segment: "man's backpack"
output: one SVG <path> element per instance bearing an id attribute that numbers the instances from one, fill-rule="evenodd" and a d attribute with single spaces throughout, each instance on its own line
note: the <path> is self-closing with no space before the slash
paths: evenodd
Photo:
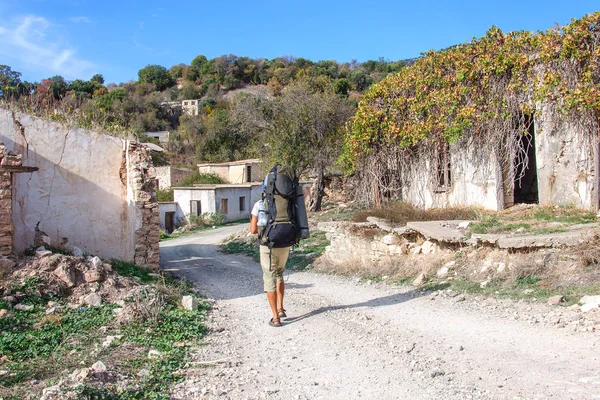
<path id="1" fill-rule="evenodd" d="M 266 204 L 266 209 L 268 217 L 266 226 L 259 234 L 259 240 L 261 244 L 273 248 L 288 247 L 298 243 L 301 239 L 309 237 L 308 225 L 302 191 L 294 171 L 290 168 L 277 164 L 271 170 L 265 180 L 263 190 L 263 200 Z"/>

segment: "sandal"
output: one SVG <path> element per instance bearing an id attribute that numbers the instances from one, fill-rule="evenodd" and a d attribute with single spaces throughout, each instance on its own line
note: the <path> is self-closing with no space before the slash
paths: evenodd
<path id="1" fill-rule="evenodd" d="M 271 318 L 270 322 L 269 320 L 269 325 L 273 327 L 280 327 L 282 326 L 281 322 L 279 318 Z"/>
<path id="2" fill-rule="evenodd" d="M 286 311 L 287 310 L 283 309 L 284 308 L 278 310 L 278 317 L 281 318 L 287 318 Z"/>

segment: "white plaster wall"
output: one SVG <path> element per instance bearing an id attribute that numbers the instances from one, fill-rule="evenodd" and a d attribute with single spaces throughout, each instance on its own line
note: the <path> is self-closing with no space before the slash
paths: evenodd
<path id="1" fill-rule="evenodd" d="M 169 166 L 162 166 L 160 167 L 155 167 L 156 177 L 158 180 L 159 185 L 159 189 L 166 189 L 170 187 L 171 187 L 171 167 Z"/>
<path id="2" fill-rule="evenodd" d="M 15 174 L 13 221 L 15 226 L 15 250 L 20 253 L 33 244 L 36 226 L 50 237 L 54 245 L 65 243 L 76 246 L 91 254 L 96 254 L 103 258 L 117 258 L 132 261 L 134 254 L 134 233 L 131 229 L 133 222 L 128 212 L 126 189 L 119 177 L 124 144 L 121 139 L 76 128 L 68 128 L 58 123 L 19 114 L 15 115 L 25 129 L 24 137 L 14 122 L 12 113 L 0 110 L 0 139 L 10 149 L 23 154 L 25 166 L 37 166 L 39 171 L 29 174 Z"/>
<path id="3" fill-rule="evenodd" d="M 183 219 L 187 220 L 187 215 L 191 213 L 190 202 L 192 200 L 199 200 L 201 203 L 201 212 L 205 213 L 209 212 L 212 213 L 216 212 L 215 191 L 214 187 L 210 188 L 174 188 L 174 202 L 178 203 L 179 206 L 176 215 L 176 219 Z"/>
<path id="4" fill-rule="evenodd" d="M 229 170 L 228 166 L 214 166 L 210 165 L 208 166 L 200 166 L 199 168 L 199 172 L 202 173 L 210 173 L 215 174 L 219 176 L 228 183 L 229 177 Z"/>
<path id="5" fill-rule="evenodd" d="M 499 210 L 503 208 L 501 181 L 498 177 L 499 166 L 493 153 L 481 154 L 482 149 L 469 144 L 468 148 L 450 145 L 451 187 L 445 192 L 436 192 L 432 183 L 436 173 L 435 166 L 430 160 L 422 158 L 417 160 L 413 163 L 411 171 L 403 171 L 402 198 L 420 208 L 428 208 L 452 206 L 480 206 L 488 209 Z"/>
<path id="6" fill-rule="evenodd" d="M 539 200 L 541 205 L 573 205 L 580 208 L 593 209 L 594 171 L 594 158 L 590 140 L 590 133 L 584 131 L 571 123 L 565 122 L 551 113 L 547 106 L 542 106 L 541 116 L 536 119 L 536 157 L 538 172 L 538 180 Z"/>
<path id="7" fill-rule="evenodd" d="M 229 167 L 228 177 L 227 180 L 229 183 L 236 184 L 240 184 L 245 183 L 246 169 L 246 165 L 233 165 Z"/>
<path id="8" fill-rule="evenodd" d="M 502 187 L 502 183 L 498 173 L 500 169 L 499 164 L 494 153 L 488 150 L 474 146 L 469 146 L 466 150 L 457 146 L 450 146 L 452 183 L 451 189 L 448 193 L 448 199 L 447 204 L 453 206 L 480 206 L 487 209 L 500 210 L 503 208 L 503 201 L 501 201 Z M 485 156 L 480 152 L 486 152 Z"/>
<path id="9" fill-rule="evenodd" d="M 175 202 L 160 202 L 159 205 L 159 212 L 160 228 L 164 230 L 165 228 L 165 221 L 166 213 L 169 212 L 175 212 L 175 220 L 177 220 L 177 203 Z"/>
<path id="10" fill-rule="evenodd" d="M 254 204 L 252 201 L 252 191 L 249 185 L 246 187 L 222 187 L 216 189 L 216 202 L 217 210 L 223 212 L 221 209 L 221 199 L 228 199 L 228 211 L 226 215 L 226 221 L 233 221 L 245 218 L 249 218 L 251 212 L 251 208 Z M 244 202 L 244 210 L 240 212 L 240 197 L 245 197 Z"/>

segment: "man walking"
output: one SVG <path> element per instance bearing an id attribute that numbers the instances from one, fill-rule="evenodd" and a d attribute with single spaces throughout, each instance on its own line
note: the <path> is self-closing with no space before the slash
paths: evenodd
<path id="1" fill-rule="evenodd" d="M 283 275 L 290 250 L 290 246 L 270 248 L 268 244 L 261 242 L 260 249 L 260 262 L 263 273 L 264 290 L 267 296 L 268 302 L 273 315 L 269 323 L 270 326 L 277 327 L 282 327 L 281 318 L 287 318 L 283 304 L 285 288 Z M 259 214 L 266 211 L 261 208 L 263 200 L 255 203 L 251 213 L 250 230 L 251 234 L 256 234 L 265 229 L 265 226 L 258 226 Z M 289 223 L 289 219 L 286 213 L 282 212 L 277 218 L 278 222 L 285 223 Z M 287 209 L 282 207 L 283 211 Z"/>

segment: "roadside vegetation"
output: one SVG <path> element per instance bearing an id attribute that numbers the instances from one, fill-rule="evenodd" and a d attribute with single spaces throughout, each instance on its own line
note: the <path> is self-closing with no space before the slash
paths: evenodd
<path id="1" fill-rule="evenodd" d="M 570 206 L 561 207 L 553 206 L 521 205 L 497 212 L 480 208 L 468 207 L 452 207 L 425 209 L 418 208 L 407 202 L 398 201 L 386 203 L 380 207 L 355 211 L 350 219 L 354 222 L 366 222 L 368 217 L 375 217 L 384 219 L 400 226 L 404 226 L 409 221 L 430 221 L 461 220 L 474 221 L 469 225 L 468 233 L 485 234 L 491 233 L 520 234 L 539 234 L 564 232 L 574 225 L 596 223 L 600 221 L 595 213 Z"/>
<path id="2" fill-rule="evenodd" d="M 286 268 L 299 271 L 310 269 L 314 260 L 325 252 L 325 248 L 329 245 L 329 241 L 326 237 L 325 233 L 320 231 L 313 231 L 308 239 L 302 240 L 300 244 L 293 247 L 286 265 Z M 255 262 L 260 262 L 259 247 L 256 236 L 248 238 L 245 230 L 244 232 L 229 239 L 225 243 L 221 245 L 221 251 L 228 254 L 242 253 L 252 257 Z"/>
<path id="3" fill-rule="evenodd" d="M 205 331 L 204 321 L 209 304 L 199 299 L 198 311 L 181 308 L 182 295 L 197 295 L 190 284 L 157 274 L 127 262 L 110 260 L 109 279 L 101 284 L 103 302 L 92 306 L 78 301 L 77 294 L 91 290 L 91 286 L 83 282 L 67 290 L 49 274 L 42 272 L 53 263 L 77 269 L 86 268 L 86 260 L 57 254 L 50 257 L 40 258 L 31 257 L 19 262 L 13 271 L 3 271 L 0 328 L 0 397 L 7 400 L 40 398 L 42 389 L 54 386 L 52 399 L 169 399 L 170 388 L 184 378 L 178 372 L 189 360 L 189 349 L 199 345 Z M 32 269 L 35 276 L 23 279 L 24 273 Z M 111 287 L 111 280 L 121 282 Z"/>
<path id="4" fill-rule="evenodd" d="M 407 253 L 369 263 L 358 260 L 336 264 L 320 257 L 330 243 L 325 233 L 312 229 L 310 239 L 301 242 L 288 261 L 288 268 L 299 270 L 315 267 L 316 271 L 339 274 L 358 275 L 363 281 L 380 282 L 405 286 L 412 285 L 418 275 L 424 274 L 425 280 L 417 287 L 425 291 L 451 290 L 455 292 L 532 301 L 544 301 L 553 296 L 563 296 L 561 304 L 568 305 L 576 303 L 582 296 L 600 293 L 600 237 L 576 247 L 563 250 L 549 249 L 511 253 L 490 248 L 448 247 L 426 256 Z M 473 221 L 465 231 L 466 236 L 475 233 L 494 233 L 510 235 L 532 235 L 566 231 L 575 226 L 592 227 L 598 222 L 596 214 L 572 207 L 518 206 L 498 212 L 476 208 L 458 207 L 423 210 L 404 202 L 392 202 L 373 209 L 360 209 L 347 205 L 342 208 L 326 201 L 323 205 L 323 211 L 309 214 L 312 223 L 334 221 L 365 222 L 369 216 L 389 220 L 394 226 L 404 226 L 408 221 L 463 220 Z M 243 232 L 225 242 L 221 248 L 224 253 L 244 253 L 259 261 L 259 249 L 255 237 L 250 238 Z M 358 227 L 349 230 L 363 239 L 371 240 L 386 234 L 376 228 Z M 422 245 L 426 239 L 415 237 L 413 247 Z M 449 269 L 446 273 L 438 272 L 445 267 Z"/>
<path id="5" fill-rule="evenodd" d="M 553 296 L 563 296 L 560 304 L 571 305 L 579 301 L 583 296 L 600 293 L 600 236 L 596 235 L 590 242 L 567 248 L 526 249 L 512 252 L 483 245 L 478 247 L 443 245 L 437 245 L 435 253 L 424 255 L 417 250 L 427 241 L 417 235 L 407 242 L 400 242 L 398 246 L 407 246 L 402 254 L 382 259 L 378 262 L 366 263 L 359 260 L 337 264 L 326 260 L 317 262 L 317 271 L 357 275 L 364 281 L 381 282 L 406 286 L 415 284 L 419 289 L 429 291 L 450 290 L 456 293 L 466 293 L 512 299 L 544 302 Z M 538 235 L 564 232 L 575 229 L 595 229 L 599 221 L 595 213 L 573 207 L 521 205 L 497 212 L 475 208 L 443 208 L 423 210 L 404 202 L 391 202 L 373 209 L 355 210 L 353 215 L 348 218 L 350 207 L 344 209 L 345 217 L 336 220 L 349 220 L 353 222 L 366 222 L 368 217 L 376 217 L 388 221 L 394 226 L 405 226 L 408 221 L 465 220 L 472 222 L 463 231 L 467 237 L 476 234 L 521 235 Z M 363 240 L 380 240 L 386 233 L 374 227 L 348 227 L 348 232 Z M 322 221 L 334 220 L 334 213 L 322 218 L 332 211 L 326 210 L 315 216 Z"/>

